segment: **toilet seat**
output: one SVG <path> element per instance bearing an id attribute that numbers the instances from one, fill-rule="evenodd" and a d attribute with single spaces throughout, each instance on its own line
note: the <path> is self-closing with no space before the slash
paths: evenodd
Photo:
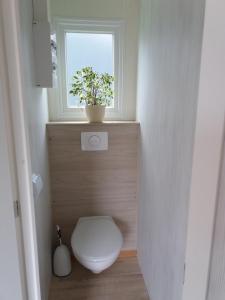
<path id="1" fill-rule="evenodd" d="M 107 260 L 114 259 L 114 257 L 117 257 L 121 249 L 123 240 L 122 235 L 119 229 L 111 217 L 105 216 L 97 216 L 93 217 L 84 217 L 79 219 L 77 224 L 73 232 L 71 239 L 71 243 L 73 251 L 76 257 L 82 260 L 96 262 L 101 262 Z"/>

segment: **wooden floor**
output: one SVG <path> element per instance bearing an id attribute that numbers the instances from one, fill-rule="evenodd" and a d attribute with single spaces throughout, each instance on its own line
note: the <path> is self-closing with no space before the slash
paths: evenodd
<path id="1" fill-rule="evenodd" d="M 112 267 L 97 275 L 91 273 L 76 262 L 74 262 L 72 275 L 64 279 L 60 279 L 56 277 L 53 277 L 51 285 L 49 300 L 82 300 L 86 299 L 93 300 L 149 300 L 149 298 L 145 287 L 143 278 L 140 271 L 136 257 L 132 257 L 128 258 L 119 258 L 117 262 Z"/>

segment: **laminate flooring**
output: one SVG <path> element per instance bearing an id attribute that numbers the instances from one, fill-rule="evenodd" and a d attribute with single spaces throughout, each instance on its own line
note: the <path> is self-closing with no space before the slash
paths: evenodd
<path id="1" fill-rule="evenodd" d="M 120 258 L 108 269 L 99 274 L 94 274 L 80 265 L 78 262 L 74 261 L 72 274 L 66 278 L 61 278 L 53 277 L 52 280 L 50 290 L 49 300 L 149 300 L 148 294 L 144 282 L 136 257 L 128 257 L 126 258 Z"/>

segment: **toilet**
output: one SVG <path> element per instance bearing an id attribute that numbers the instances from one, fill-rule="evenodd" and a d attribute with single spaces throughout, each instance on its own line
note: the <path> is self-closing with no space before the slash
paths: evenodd
<path id="1" fill-rule="evenodd" d="M 79 218 L 78 222 L 72 234 L 71 240 L 71 244 L 73 251 L 74 255 L 79 262 L 85 267 L 90 270 L 94 273 L 99 273 L 109 267 L 115 262 L 119 255 L 123 242 L 123 238 L 121 233 L 119 229 L 115 223 L 112 217 L 106 216 L 95 216 L 91 217 L 85 217 Z"/>

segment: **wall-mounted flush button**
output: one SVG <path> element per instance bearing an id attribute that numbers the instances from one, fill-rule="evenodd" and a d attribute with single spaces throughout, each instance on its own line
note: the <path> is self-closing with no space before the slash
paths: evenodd
<path id="1" fill-rule="evenodd" d="M 82 132 L 81 135 L 81 149 L 84 151 L 99 151 L 108 150 L 108 133 L 106 132 Z"/>
<path id="2" fill-rule="evenodd" d="M 100 146 L 101 142 L 101 138 L 97 135 L 93 135 L 89 137 L 91 138 L 88 139 L 88 144 L 89 142 L 90 146 L 95 147 L 96 146 Z"/>

